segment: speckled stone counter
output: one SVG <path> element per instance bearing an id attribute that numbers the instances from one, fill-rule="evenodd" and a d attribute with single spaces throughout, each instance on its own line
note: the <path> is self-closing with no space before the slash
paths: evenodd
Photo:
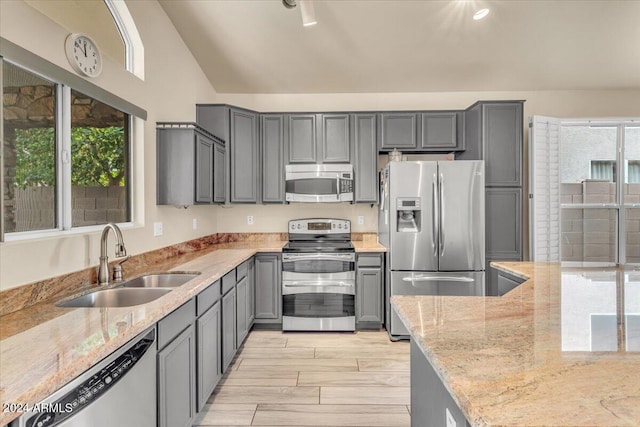
<path id="1" fill-rule="evenodd" d="M 272 235 L 270 239 L 258 236 L 255 241 L 242 235 L 243 241 L 237 241 L 237 236 L 225 235 L 189 244 L 198 246 L 194 250 L 183 253 L 176 247 L 166 248 L 141 256 L 125 265 L 126 278 L 132 278 L 145 273 L 165 271 L 196 271 L 202 274 L 158 299 L 144 305 L 122 308 L 63 308 L 55 306 L 51 301 L 36 302 L 45 286 L 56 288 L 48 298 L 64 295 L 57 288 L 64 289 L 69 284 L 59 285 L 54 278 L 31 287 L 6 293 L 5 304 L 23 303 L 30 299 L 36 300 L 35 304 L 0 317 L 0 403 L 35 404 L 86 370 L 187 301 L 229 271 L 258 252 L 280 252 L 287 241 Z M 353 243 L 357 252 L 383 252 L 387 249 L 372 239 L 359 237 Z M 0 414 L 0 427 L 20 414 L 4 412 Z M 76 293 L 96 290 L 89 284 L 75 285 Z M 66 276 L 58 280 L 70 281 Z"/>
<path id="2" fill-rule="evenodd" d="M 166 260 L 153 265 L 149 271 L 198 271 L 200 275 L 158 299 L 147 304 L 122 308 L 60 308 L 50 302 L 38 304 L 0 317 L 0 403 L 35 404 L 92 366 L 203 290 L 220 277 L 258 252 L 280 252 L 285 242 L 242 242 L 216 245 L 215 249 L 187 254 Z M 20 414 L 4 412 L 0 413 L 0 425 L 6 424 Z"/>
<path id="3" fill-rule="evenodd" d="M 506 263 L 492 263 L 496 268 L 530 279 L 502 297 L 393 296 L 392 303 L 411 332 L 411 337 L 417 343 L 472 426 L 640 426 L 640 271 L 619 269 L 562 269 L 559 264 L 539 263 Z"/>

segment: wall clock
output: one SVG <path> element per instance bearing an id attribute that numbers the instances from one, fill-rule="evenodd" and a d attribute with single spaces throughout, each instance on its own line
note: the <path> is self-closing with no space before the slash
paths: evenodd
<path id="1" fill-rule="evenodd" d="M 82 75 L 89 77 L 96 77 L 100 75 L 102 71 L 102 59 L 101 54 L 97 45 L 88 35 L 80 33 L 70 33 L 66 39 L 65 44 L 66 55 L 69 62 L 75 71 Z"/>

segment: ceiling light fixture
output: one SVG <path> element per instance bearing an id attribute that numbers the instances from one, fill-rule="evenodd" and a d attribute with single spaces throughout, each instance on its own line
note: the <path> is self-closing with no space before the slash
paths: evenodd
<path id="1" fill-rule="evenodd" d="M 486 8 L 478 10 L 473 16 L 473 19 L 476 20 L 480 20 L 484 18 L 489 14 L 489 9 L 487 8 Z"/>
<path id="2" fill-rule="evenodd" d="M 296 8 L 298 2 L 300 4 L 300 8 L 303 25 L 306 27 L 316 25 L 317 21 L 315 15 L 315 10 L 313 0 L 294 0 L 282 0 L 283 5 L 288 9 Z"/>

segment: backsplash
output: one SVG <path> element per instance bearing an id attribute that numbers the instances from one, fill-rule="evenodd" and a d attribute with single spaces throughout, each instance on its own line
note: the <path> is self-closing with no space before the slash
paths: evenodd
<path id="1" fill-rule="evenodd" d="M 283 245 L 288 239 L 287 233 L 218 233 L 132 256 L 123 266 L 125 277 L 130 278 L 153 270 L 157 271 L 161 269 L 168 259 L 174 262 L 176 257 L 190 258 L 200 256 L 200 251 L 211 249 L 215 244 L 218 248 L 226 243 L 245 242 L 249 244 L 256 242 L 274 242 L 274 247 Z M 97 265 L 82 270 L 16 287 L 0 292 L 0 316 L 8 314 L 46 301 L 55 300 L 87 290 L 97 285 Z M 373 233 L 352 233 L 352 240 L 356 241 L 377 242 L 377 235 Z"/>

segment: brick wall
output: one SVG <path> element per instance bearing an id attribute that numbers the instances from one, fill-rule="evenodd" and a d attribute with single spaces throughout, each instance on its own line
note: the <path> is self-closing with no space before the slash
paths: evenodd
<path id="1" fill-rule="evenodd" d="M 83 226 L 104 224 L 108 222 L 126 222 L 126 188 L 117 186 L 105 187 L 88 187 L 72 186 L 72 193 L 73 208 L 72 213 L 72 226 Z M 55 227 L 55 189 L 51 187 L 28 187 L 23 189 L 15 187 L 15 205 L 16 231 L 20 231 L 50 229 Z"/>

